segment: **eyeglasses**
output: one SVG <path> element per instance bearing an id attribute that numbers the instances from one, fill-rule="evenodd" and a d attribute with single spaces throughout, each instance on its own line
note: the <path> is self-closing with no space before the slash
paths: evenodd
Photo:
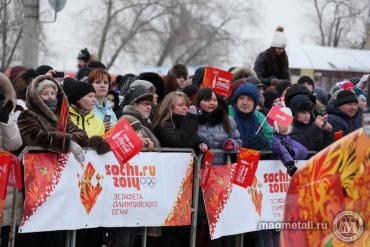
<path id="1" fill-rule="evenodd" d="M 147 101 L 142 101 L 138 104 L 140 104 L 146 107 L 151 106 L 153 106 L 153 102 Z"/>

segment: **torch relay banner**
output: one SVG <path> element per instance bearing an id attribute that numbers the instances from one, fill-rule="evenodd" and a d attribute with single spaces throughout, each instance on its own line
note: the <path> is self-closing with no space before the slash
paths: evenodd
<path id="1" fill-rule="evenodd" d="M 211 239 L 216 239 L 224 236 L 237 234 L 259 230 L 257 225 L 261 222 L 282 222 L 286 196 L 291 178 L 287 175 L 286 170 L 280 160 L 260 160 L 255 174 L 255 178 L 251 186 L 245 188 L 233 183 L 233 177 L 237 164 L 230 164 L 222 166 L 212 166 L 207 185 L 202 190 L 208 220 Z M 295 166 L 300 167 L 304 165 L 307 161 L 298 161 Z"/>
<path id="2" fill-rule="evenodd" d="M 26 195 L 23 218 L 18 232 L 32 232 L 102 227 L 171 226 L 191 225 L 191 210 L 193 171 L 193 153 L 139 153 L 128 162 L 120 165 L 112 152 L 99 156 L 94 150 L 88 150 L 85 155 L 85 163 L 79 164 L 71 154 L 39 153 L 26 153 L 24 157 L 25 171 L 25 191 Z"/>

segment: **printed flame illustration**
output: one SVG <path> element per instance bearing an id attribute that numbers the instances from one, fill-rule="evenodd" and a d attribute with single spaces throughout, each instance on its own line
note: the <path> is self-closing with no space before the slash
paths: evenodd
<path id="1" fill-rule="evenodd" d="M 236 167 L 236 164 L 228 164 L 230 165 L 219 166 L 215 166 L 210 169 L 212 169 L 210 175 L 208 182 L 205 188 L 202 189 L 208 221 L 210 228 L 210 235 L 212 236 L 214 232 L 219 219 L 220 213 L 222 212 L 226 202 L 227 202 L 232 191 L 232 182 L 231 182 L 234 171 Z"/>
<path id="2" fill-rule="evenodd" d="M 299 242 L 301 246 L 342 246 L 343 244 L 338 241 L 332 232 L 333 226 L 333 220 L 338 213 L 344 210 L 352 210 L 359 214 L 362 218 L 365 225 L 370 225 L 370 204 L 367 202 L 370 197 L 370 192 L 369 188 L 370 182 L 370 147 L 369 149 L 370 138 L 360 129 L 344 137 L 319 153 L 309 160 L 304 168 L 299 170 L 292 180 L 288 191 L 284 215 L 284 222 L 310 221 L 317 222 L 327 222 L 327 229 L 302 231 L 282 231 L 280 239 L 282 246 L 294 246 L 294 244 Z M 350 245 L 353 246 L 369 246 L 370 240 L 370 231 L 366 229 L 361 237 Z"/>
<path id="3" fill-rule="evenodd" d="M 96 178 L 98 182 L 95 188 L 91 182 L 91 178 L 95 175 L 95 170 L 91 163 L 89 162 L 84 172 L 83 178 L 79 181 L 80 193 L 80 198 L 83 205 L 88 215 L 90 213 L 96 202 L 102 190 L 102 188 L 99 182 L 102 177 L 99 173 L 98 175 L 97 173 Z"/>
<path id="4" fill-rule="evenodd" d="M 248 192 L 251 196 L 252 201 L 255 207 L 256 211 L 259 215 L 261 218 L 262 208 L 262 200 L 263 196 L 261 190 L 262 184 L 258 182 L 257 177 L 255 177 L 253 181 L 253 182 L 252 186 L 248 187 Z"/>
<path id="5" fill-rule="evenodd" d="M 187 170 L 185 178 L 183 179 L 181 187 L 178 193 L 177 199 L 170 214 L 167 216 L 163 225 L 165 226 L 188 225 L 191 223 L 191 206 L 192 194 L 193 172 L 193 159 L 189 164 Z"/>
<path id="6" fill-rule="evenodd" d="M 54 190 L 54 189 L 58 184 L 62 173 L 66 165 L 68 158 L 69 154 L 41 153 L 26 153 L 24 156 L 25 164 L 24 173 L 25 195 L 26 193 L 24 211 L 21 226 L 25 224 L 38 208 L 42 206 L 43 204 Z"/>

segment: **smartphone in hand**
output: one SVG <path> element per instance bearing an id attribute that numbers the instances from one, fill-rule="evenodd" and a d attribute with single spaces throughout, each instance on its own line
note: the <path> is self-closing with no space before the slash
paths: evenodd
<path id="1" fill-rule="evenodd" d="M 103 121 L 104 123 L 109 122 L 110 122 L 111 118 L 111 115 L 105 115 Z"/>

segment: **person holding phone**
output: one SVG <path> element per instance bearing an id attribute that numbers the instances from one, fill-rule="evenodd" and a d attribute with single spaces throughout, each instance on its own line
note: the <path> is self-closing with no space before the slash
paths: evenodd
<path id="1" fill-rule="evenodd" d="M 94 88 L 96 92 L 96 101 L 95 105 L 94 110 L 95 115 L 103 121 L 106 132 L 118 121 L 115 114 L 111 103 L 106 97 L 108 93 L 111 86 L 111 77 L 109 73 L 104 69 L 99 68 L 92 71 L 89 75 L 89 83 L 91 83 Z M 108 115 L 109 117 L 104 117 Z"/>

